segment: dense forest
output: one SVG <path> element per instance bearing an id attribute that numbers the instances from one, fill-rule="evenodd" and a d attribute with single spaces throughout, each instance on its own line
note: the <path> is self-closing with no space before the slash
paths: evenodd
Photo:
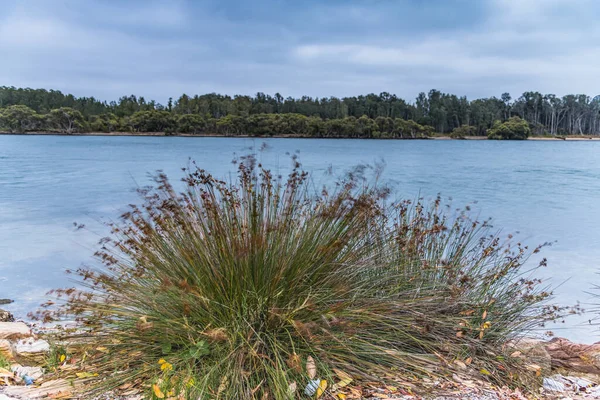
<path id="1" fill-rule="evenodd" d="M 560 97 L 527 91 L 515 100 L 506 92 L 499 97 L 471 100 L 435 90 L 419 94 L 413 103 L 388 93 L 340 98 L 284 97 L 277 93 L 273 96 L 258 92 L 255 96 L 237 95 L 233 97 L 214 93 L 194 96 L 182 95 L 177 100 L 169 99 L 166 105 L 132 95 L 122 97 L 117 101 L 106 102 L 90 97 L 77 97 L 54 90 L 0 87 L 0 130 L 9 132 L 48 131 L 67 133 L 90 132 L 152 132 L 264 136 L 275 135 L 291 135 L 316 137 L 413 138 L 428 136 L 435 133 L 450 134 L 460 137 L 470 135 L 489 135 L 494 138 L 519 138 L 523 135 L 600 135 L 600 95 L 593 99 L 585 95 L 568 95 Z M 501 133 L 518 125 L 520 133 L 507 137 Z"/>

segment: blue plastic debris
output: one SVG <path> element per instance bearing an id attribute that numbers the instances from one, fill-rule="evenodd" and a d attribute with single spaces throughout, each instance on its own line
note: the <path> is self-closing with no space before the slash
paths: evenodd
<path id="1" fill-rule="evenodd" d="M 27 375 L 23 376 L 23 378 L 24 381 L 27 386 L 32 385 L 34 383 L 34 379 L 31 377 Z"/>

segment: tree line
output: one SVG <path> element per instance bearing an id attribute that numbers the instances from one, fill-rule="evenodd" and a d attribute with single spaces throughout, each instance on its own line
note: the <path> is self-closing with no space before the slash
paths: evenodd
<path id="1" fill-rule="evenodd" d="M 168 134 L 214 134 L 226 136 L 248 135 L 253 136 L 282 136 L 348 138 L 423 138 L 433 134 L 433 128 L 408 120 L 379 117 L 373 119 L 363 115 L 361 118 L 350 117 L 325 120 L 318 116 L 310 117 L 295 113 L 281 114 L 254 114 L 246 116 L 227 115 L 220 118 L 204 117 L 198 114 L 177 114 L 164 110 L 138 111 L 129 116 L 119 117 L 112 113 L 105 113 L 86 117 L 79 111 L 69 107 L 54 109 L 46 114 L 41 114 L 24 105 L 13 105 L 0 110 L 0 131 L 19 133 L 40 131 L 65 133 L 69 134 L 85 132 L 164 132 Z"/>
<path id="2" fill-rule="evenodd" d="M 177 100 L 169 99 L 166 105 L 132 95 L 108 102 L 89 97 L 77 97 L 54 90 L 0 87 L 0 129 L 16 132 L 47 130 L 71 133 L 89 131 L 114 132 L 153 132 L 238 135 L 295 135 L 325 137 L 419 137 L 433 132 L 460 135 L 487 135 L 499 123 L 508 123 L 513 117 L 526 121 L 530 132 L 535 135 L 600 134 L 600 95 L 592 99 L 586 95 L 568 95 L 561 97 L 533 92 L 526 92 L 515 100 L 506 92 L 499 97 L 472 100 L 432 89 L 429 93 L 420 93 L 412 104 L 388 92 L 341 98 L 283 97 L 278 93 L 273 96 L 258 92 L 255 96 L 236 95 L 232 97 L 213 93 L 193 96 L 181 95 Z"/>

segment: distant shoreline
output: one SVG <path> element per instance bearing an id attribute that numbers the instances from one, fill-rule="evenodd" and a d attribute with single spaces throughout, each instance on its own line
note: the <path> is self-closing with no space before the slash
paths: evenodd
<path id="1" fill-rule="evenodd" d="M 413 138 L 364 138 L 342 137 L 313 137 L 301 135 L 281 135 L 263 136 L 237 135 L 233 136 L 216 134 L 188 134 L 184 133 L 168 134 L 164 132 L 96 132 L 74 133 L 70 134 L 54 132 L 32 132 L 20 133 L 0 132 L 0 135 L 27 136 L 129 136 L 154 137 L 199 137 L 234 138 L 254 138 L 258 139 L 277 138 L 312 139 L 331 139 L 394 140 L 488 140 L 487 136 L 470 136 L 460 139 L 447 136 L 437 136 Z M 554 137 L 534 137 L 526 139 L 533 141 L 600 141 L 600 137 L 580 136 Z"/>

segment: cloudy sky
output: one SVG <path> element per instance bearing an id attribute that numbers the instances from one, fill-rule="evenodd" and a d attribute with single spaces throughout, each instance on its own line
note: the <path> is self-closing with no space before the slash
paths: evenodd
<path id="1" fill-rule="evenodd" d="M 164 1 L 0 0 L 0 85 L 57 89 L 78 95 L 110 100 L 126 94 L 142 95 L 164 103 L 169 96 L 215 92 L 231 94 L 280 93 L 285 96 L 344 96 L 387 91 L 412 100 L 418 92 L 435 88 L 471 98 L 497 96 L 506 91 L 516 97 L 525 90 L 533 90 L 561 95 L 572 93 L 600 94 L 600 0 L 594 0 L 301 0 L 174 0 Z"/>

